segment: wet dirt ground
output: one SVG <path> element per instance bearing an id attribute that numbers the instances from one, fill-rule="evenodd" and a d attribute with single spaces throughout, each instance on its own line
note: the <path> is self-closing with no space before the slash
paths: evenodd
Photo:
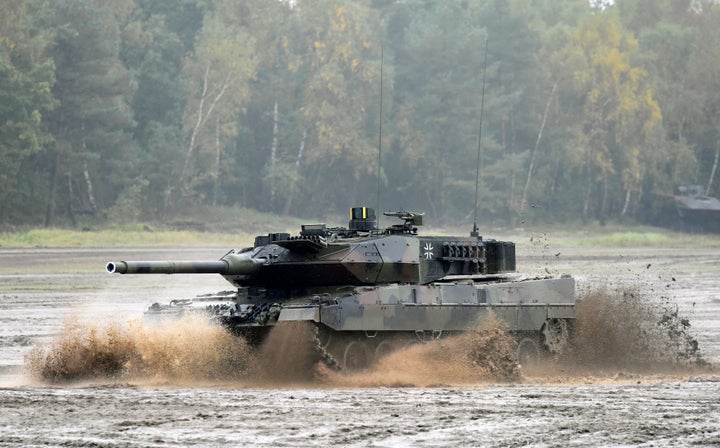
<path id="1" fill-rule="evenodd" d="M 170 249 L 0 249 L 0 446 L 406 446 L 720 446 L 720 377 L 716 369 L 629 370 L 610 364 L 580 371 L 558 365 L 526 372 L 521 380 L 510 383 L 476 377 L 462 382 L 439 367 L 420 378 L 407 371 L 371 370 L 328 383 L 298 383 L 262 384 L 255 381 L 221 381 L 157 375 L 152 378 L 90 379 L 80 383 L 47 383 L 30 377 L 24 369 L 26 356 L 36 347 L 50 344 L 66 327 L 69 320 L 99 327 L 138 318 L 149 303 L 227 289 L 224 279 L 214 276 L 112 276 L 103 272 L 107 260 L 132 259 L 218 259 L 226 250 Z M 546 245 L 518 249 L 518 268 L 529 276 L 568 273 L 577 278 L 579 294 L 601 287 L 629 289 L 650 298 L 677 305 L 679 313 L 688 318 L 704 359 L 714 365 L 720 364 L 720 252 L 716 249 L 650 248 L 554 249 Z M 189 353 L 202 353 L 202 342 Z M 405 363 L 401 356 L 388 360 Z"/>

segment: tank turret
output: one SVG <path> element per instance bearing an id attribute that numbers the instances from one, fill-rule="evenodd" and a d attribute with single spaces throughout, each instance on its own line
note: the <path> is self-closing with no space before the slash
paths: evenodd
<path id="1" fill-rule="evenodd" d="M 422 237 L 417 235 L 417 226 L 422 224 L 422 215 L 414 212 L 389 212 L 384 215 L 400 218 L 404 223 L 392 225 L 381 231 L 375 228 L 376 222 L 374 210 L 366 207 L 352 208 L 348 228 L 328 228 L 323 224 L 303 225 L 298 236 L 292 236 L 287 233 L 273 233 L 256 237 L 254 248 L 229 251 L 218 261 L 130 261 L 108 262 L 107 272 L 125 274 L 190 274 L 213 273 L 222 275 L 235 286 L 290 287 L 339 286 L 345 285 L 358 286 L 397 283 L 427 284 L 447 277 L 496 275 L 515 271 L 515 251 L 513 243 L 490 240 L 485 241 L 480 237 Z"/>

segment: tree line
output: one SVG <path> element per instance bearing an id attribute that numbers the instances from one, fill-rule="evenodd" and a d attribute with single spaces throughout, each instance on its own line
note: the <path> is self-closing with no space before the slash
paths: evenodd
<path id="1" fill-rule="evenodd" d="M 710 194 L 718 194 L 720 137 L 720 7 L 712 0 L 616 0 L 610 3 L 581 0 L 295 0 L 4 0 L 0 6 L 0 218 L 4 224 L 76 226 L 88 220 L 120 222 L 159 221 L 192 205 L 237 206 L 275 213 L 308 216 L 342 211 L 353 205 L 375 206 L 379 184 L 381 208 L 425 211 L 434 223 L 470 222 L 477 190 L 480 221 L 515 225 L 529 219 L 546 222 L 617 220 L 652 221 L 675 185 L 698 182 Z"/>

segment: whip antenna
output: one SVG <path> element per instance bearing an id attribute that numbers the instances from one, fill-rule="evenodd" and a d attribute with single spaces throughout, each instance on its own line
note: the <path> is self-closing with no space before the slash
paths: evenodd
<path id="1" fill-rule="evenodd" d="M 474 210 L 473 229 L 470 235 L 473 237 L 479 237 L 477 222 L 478 202 L 479 178 L 481 158 L 482 123 L 484 104 L 485 88 L 486 78 L 488 47 L 488 39 L 486 38 L 483 73 L 482 90 L 479 124 L 478 141 L 477 155 L 476 172 L 475 187 Z"/>
<path id="2" fill-rule="evenodd" d="M 382 143 L 382 131 L 383 99 L 383 75 L 384 53 L 384 46 L 381 44 L 380 85 L 380 93 L 379 116 L 379 126 L 378 149 L 377 171 L 376 175 L 377 181 L 377 192 L 376 209 L 377 223 L 376 225 L 379 230 L 380 226 L 380 201 L 381 179 L 381 165 Z"/>

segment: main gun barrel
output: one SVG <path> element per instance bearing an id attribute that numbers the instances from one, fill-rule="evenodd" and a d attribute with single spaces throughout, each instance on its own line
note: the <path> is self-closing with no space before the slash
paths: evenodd
<path id="1" fill-rule="evenodd" d="M 107 263 L 106 269 L 109 273 L 128 274 L 194 274 L 209 273 L 225 275 L 240 275 L 252 273 L 258 269 L 262 264 L 261 260 L 254 259 L 248 255 L 244 254 L 229 254 L 219 260 L 211 261 L 112 261 Z"/>

